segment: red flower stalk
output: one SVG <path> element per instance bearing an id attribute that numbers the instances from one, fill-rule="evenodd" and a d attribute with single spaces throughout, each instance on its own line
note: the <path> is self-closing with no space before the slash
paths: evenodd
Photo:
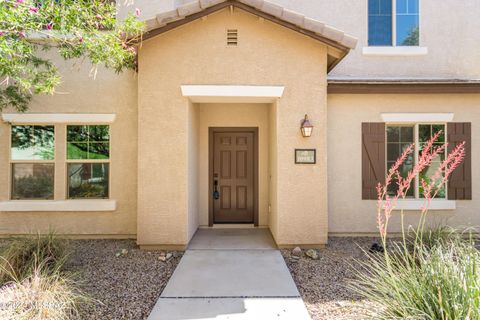
<path id="1" fill-rule="evenodd" d="M 397 200 L 405 198 L 411 186 L 412 181 L 423 171 L 431 165 L 432 161 L 447 150 L 448 143 L 446 143 L 434 148 L 435 143 L 443 131 L 439 131 L 424 145 L 417 162 L 404 178 L 401 174 L 400 169 L 414 149 L 414 144 L 409 145 L 395 163 L 389 170 L 385 180 L 385 184 L 378 183 L 377 188 L 377 226 L 385 244 L 386 239 L 388 224 L 390 218 L 393 211 L 396 207 Z M 430 204 L 431 199 L 435 197 L 447 181 L 452 172 L 456 169 L 463 160 L 465 156 L 465 141 L 455 147 L 441 163 L 428 182 L 423 179 L 420 182 L 426 202 L 421 213 L 426 213 Z M 388 194 L 389 187 L 392 183 L 393 178 L 396 178 L 397 189 L 396 193 L 392 196 Z"/>

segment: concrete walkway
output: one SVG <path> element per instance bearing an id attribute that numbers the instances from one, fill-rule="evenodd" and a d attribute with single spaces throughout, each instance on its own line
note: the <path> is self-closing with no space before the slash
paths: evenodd
<path id="1" fill-rule="evenodd" d="M 239 319 L 285 319 L 306 320 L 310 318 L 281 254 L 276 248 L 268 229 L 199 229 L 194 237 L 150 315 L 148 320 Z"/>

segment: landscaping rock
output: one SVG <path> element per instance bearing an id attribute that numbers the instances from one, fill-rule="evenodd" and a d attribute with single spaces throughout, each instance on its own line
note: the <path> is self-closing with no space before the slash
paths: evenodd
<path id="1" fill-rule="evenodd" d="M 116 257 L 120 257 L 120 256 L 124 257 L 128 255 L 128 250 L 126 249 L 122 249 L 121 251 L 116 253 L 115 255 Z"/>
<path id="2" fill-rule="evenodd" d="M 173 251 L 172 258 L 166 263 L 158 260 L 159 251 L 146 251 L 140 250 L 134 240 L 72 240 L 71 244 L 73 252 L 66 266 L 67 271 L 79 275 L 78 287 L 93 301 L 89 303 L 79 303 L 80 314 L 78 319 L 87 320 L 131 319 L 147 319 L 160 294 L 168 281 L 180 259 L 173 258 Z M 127 258 L 121 258 L 123 249 L 128 251 Z M 117 252 L 120 258 L 115 257 Z"/>
<path id="3" fill-rule="evenodd" d="M 305 252 L 305 254 L 306 256 L 314 260 L 320 259 L 319 258 L 317 251 L 313 249 L 310 249 Z"/>
<path id="4" fill-rule="evenodd" d="M 173 254 L 171 253 L 167 253 L 165 257 L 167 261 L 173 257 Z"/>
<path id="5" fill-rule="evenodd" d="M 293 256 L 292 254 L 291 259 L 293 262 L 296 262 L 300 260 L 300 257 L 298 256 Z"/>
<path id="6" fill-rule="evenodd" d="M 367 258 L 363 251 L 368 250 L 373 242 L 378 242 L 377 238 L 345 238 L 329 237 L 327 248 L 317 251 L 319 259 L 315 260 L 307 258 L 294 259 L 292 249 L 282 251 L 285 260 L 300 293 L 311 316 L 312 320 L 340 320 L 363 319 L 376 319 L 369 314 L 366 314 L 365 305 L 372 303 L 357 294 L 348 287 L 348 279 L 354 278 L 355 274 L 352 267 L 357 261 L 363 261 Z"/>
<path id="7" fill-rule="evenodd" d="M 292 257 L 300 257 L 302 254 L 302 249 L 299 247 L 295 247 L 292 251 Z"/>

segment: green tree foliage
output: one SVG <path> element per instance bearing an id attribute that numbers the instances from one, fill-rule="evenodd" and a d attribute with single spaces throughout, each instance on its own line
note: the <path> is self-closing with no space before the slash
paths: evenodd
<path id="1" fill-rule="evenodd" d="M 418 27 L 414 27 L 409 33 L 409 34 L 402 43 L 403 46 L 418 46 L 419 44 L 419 29 Z"/>
<path id="2" fill-rule="evenodd" d="M 47 58 L 43 51 L 56 50 L 65 60 L 87 57 L 94 66 L 102 65 L 119 73 L 126 69 L 134 69 L 136 62 L 136 45 L 141 36 L 144 26 L 138 19 L 139 11 L 126 17 L 123 21 L 116 21 L 116 7 L 114 2 L 105 0 L 0 0 L 0 111 L 8 107 L 21 111 L 26 111 L 33 94 L 53 94 L 61 81 L 61 77 L 55 64 Z"/>

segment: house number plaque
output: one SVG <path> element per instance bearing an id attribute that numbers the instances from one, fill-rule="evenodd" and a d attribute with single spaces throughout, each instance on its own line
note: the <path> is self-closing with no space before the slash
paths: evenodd
<path id="1" fill-rule="evenodd" d="M 316 162 L 316 149 L 295 149 L 295 164 L 315 164 Z"/>

